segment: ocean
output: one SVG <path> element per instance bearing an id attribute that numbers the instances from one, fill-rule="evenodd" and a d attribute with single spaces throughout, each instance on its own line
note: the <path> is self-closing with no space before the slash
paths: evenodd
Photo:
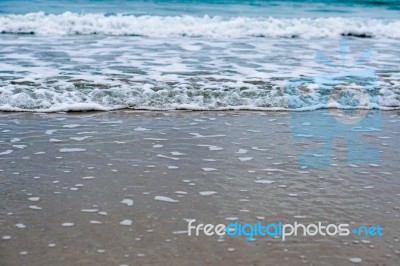
<path id="1" fill-rule="evenodd" d="M 131 109 L 162 110 L 186 109 L 191 110 L 314 110 L 324 108 L 371 109 L 391 110 L 400 108 L 400 0 L 309 1 L 134 1 L 110 0 L 55 1 L 45 0 L 23 1 L 0 0 L 0 111 L 20 111 L 43 112 Z"/>
<path id="2" fill-rule="evenodd" d="M 321 0 L 288 1 L 188 0 L 124 1 L 120 0 L 0 0 L 0 266 L 43 265 L 60 266 L 83 265 L 115 266 L 216 265 L 220 266 L 245 265 L 281 266 L 302 265 L 352 266 L 357 265 L 400 265 L 400 166 L 399 162 L 400 108 L 400 1 L 376 0 L 325 1 Z"/>

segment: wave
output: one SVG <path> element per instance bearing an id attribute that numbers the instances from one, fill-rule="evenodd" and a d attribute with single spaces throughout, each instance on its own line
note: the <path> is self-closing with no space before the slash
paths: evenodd
<path id="1" fill-rule="evenodd" d="M 122 36 L 126 35 L 133 36 L 166 37 L 182 36 L 197 37 L 210 37 L 214 38 L 223 37 L 233 38 L 250 36 L 261 37 L 312 38 L 319 38 L 347 36 L 367 38 L 371 37 L 378 38 L 400 38 L 400 20 L 383 20 L 377 19 L 332 17 L 326 18 L 294 18 L 290 19 L 278 18 L 261 18 L 239 17 L 225 18 L 221 17 L 171 16 L 139 16 L 118 14 L 114 15 L 96 14 L 81 14 L 68 12 L 59 15 L 47 14 L 39 12 L 22 15 L 10 14 L 0 16 L 0 32 L 4 34 L 27 34 L 50 35 L 87 35 L 96 34 Z"/>
<path id="2" fill-rule="evenodd" d="M 331 108 L 346 109 L 372 109 L 389 110 L 400 109 L 400 83 L 393 84 L 393 80 L 388 84 L 382 82 L 375 87 L 366 90 L 354 83 L 334 85 L 326 84 L 318 89 L 314 84 L 307 83 L 299 86 L 296 92 L 288 90 L 284 81 L 267 82 L 239 83 L 235 86 L 231 83 L 214 87 L 201 85 L 197 87 L 190 84 L 143 84 L 119 86 L 107 86 L 91 82 L 75 84 L 67 83 L 54 85 L 39 84 L 19 85 L 11 84 L 0 87 L 0 111 L 56 112 L 61 111 L 86 111 L 93 110 L 106 111 L 120 109 L 161 110 L 254 110 L 277 111 L 289 110 L 296 111 L 302 111 Z"/>

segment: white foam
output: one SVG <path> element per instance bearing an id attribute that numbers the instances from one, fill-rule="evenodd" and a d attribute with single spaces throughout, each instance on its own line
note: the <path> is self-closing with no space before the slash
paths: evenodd
<path id="1" fill-rule="evenodd" d="M 14 225 L 16 226 L 16 227 L 20 229 L 23 229 L 27 227 L 23 224 L 21 223 L 20 223 Z"/>
<path id="2" fill-rule="evenodd" d="M 190 134 L 197 138 L 209 138 L 222 137 L 226 137 L 226 135 L 204 135 L 197 133 L 188 133 Z"/>
<path id="3" fill-rule="evenodd" d="M 187 192 L 183 191 L 176 191 L 173 193 L 184 195 L 189 194 Z"/>
<path id="4" fill-rule="evenodd" d="M 217 171 L 217 169 L 215 168 L 202 168 L 202 170 L 206 172 Z"/>
<path id="5" fill-rule="evenodd" d="M 170 151 L 171 155 L 175 156 L 179 156 L 186 155 L 186 154 L 176 151 L 172 151 L 171 153 Z"/>
<path id="6" fill-rule="evenodd" d="M 203 191 L 198 193 L 201 195 L 204 196 L 208 196 L 218 193 L 215 191 Z"/>
<path id="7" fill-rule="evenodd" d="M 138 127 L 133 130 L 135 131 L 148 131 L 151 130 L 143 127 L 142 127 Z"/>
<path id="8" fill-rule="evenodd" d="M 96 178 L 92 176 L 86 176 L 81 178 L 84 180 L 90 180 Z"/>
<path id="9" fill-rule="evenodd" d="M 186 231 L 184 230 L 180 230 L 182 231 L 174 231 L 173 234 L 175 235 L 184 234 L 188 234 L 188 233 L 187 229 Z"/>
<path id="10" fill-rule="evenodd" d="M 62 127 L 67 128 L 75 128 L 81 126 L 80 124 L 67 124 L 69 125 L 65 125 Z"/>
<path id="11" fill-rule="evenodd" d="M 40 197 L 29 197 L 28 200 L 30 201 L 34 201 L 35 202 L 40 200 Z"/>
<path id="12" fill-rule="evenodd" d="M 97 131 L 93 131 L 87 132 L 89 131 L 85 131 L 83 132 L 79 132 L 75 133 L 78 135 L 89 134 L 94 134 L 99 133 Z"/>
<path id="13" fill-rule="evenodd" d="M 161 154 L 157 154 L 157 157 L 170 159 L 173 160 L 179 160 L 179 158 L 175 157 L 166 156 Z"/>
<path id="14" fill-rule="evenodd" d="M 138 35 L 158 37 L 182 36 L 229 37 L 261 36 L 266 37 L 287 37 L 298 36 L 303 38 L 328 37 L 335 38 L 347 33 L 364 34 L 380 37 L 399 38 L 400 32 L 396 29 L 400 28 L 400 20 L 386 20 L 355 18 L 328 17 L 316 18 L 262 18 L 242 17 L 224 18 L 220 17 L 168 16 L 137 16 L 120 14 L 111 16 L 107 16 L 103 14 L 80 14 L 68 12 L 59 15 L 47 14 L 40 12 L 21 15 L 0 15 L 0 31 L 10 33 L 26 33 L 33 32 L 37 34 L 44 35 L 89 34 L 124 35 Z M 199 47 L 185 45 L 184 49 L 191 51 Z"/>
<path id="15" fill-rule="evenodd" d="M 263 184 L 270 184 L 275 183 L 275 181 L 269 180 L 256 180 L 253 182 Z"/>
<path id="16" fill-rule="evenodd" d="M 63 148 L 59 150 L 59 151 L 63 153 L 70 152 L 79 152 L 86 151 L 86 149 L 80 148 Z"/>
<path id="17" fill-rule="evenodd" d="M 242 154 L 246 154 L 248 151 L 245 149 L 240 149 L 235 153 Z"/>
<path id="18" fill-rule="evenodd" d="M 133 206 L 134 202 L 133 200 L 129 199 L 124 199 L 120 202 L 123 204 L 126 204 L 128 206 Z"/>
<path id="19" fill-rule="evenodd" d="M 362 262 L 362 259 L 357 257 L 352 257 L 354 258 L 350 258 L 349 261 L 353 263 L 356 263 L 357 264 Z"/>
<path id="20" fill-rule="evenodd" d="M 26 145 L 11 145 L 14 147 L 19 149 L 23 149 L 28 146 Z"/>
<path id="21" fill-rule="evenodd" d="M 80 141 L 82 141 L 92 137 L 93 136 L 85 136 L 83 137 L 70 137 L 71 140 Z"/>
<path id="22" fill-rule="evenodd" d="M 154 199 L 154 200 L 167 202 L 172 203 L 180 202 L 177 200 L 175 200 L 171 198 L 163 196 L 156 196 Z"/>
<path id="23" fill-rule="evenodd" d="M 46 129 L 45 134 L 50 135 L 51 135 L 57 131 L 59 130 L 47 130 Z"/>
<path id="24" fill-rule="evenodd" d="M 132 223 L 132 220 L 126 219 L 120 222 L 121 225 L 129 226 L 132 225 L 133 221 Z"/>
<path id="25" fill-rule="evenodd" d="M 267 169 L 262 169 L 268 172 L 287 172 L 285 170 L 272 168 L 265 168 Z"/>
<path id="26" fill-rule="evenodd" d="M 65 222 L 61 224 L 61 226 L 66 227 L 70 227 L 74 226 L 74 223 L 70 222 Z"/>
<path id="27" fill-rule="evenodd" d="M 253 157 L 240 157 L 238 158 L 241 162 L 245 162 L 248 161 L 253 160 Z"/>
<path id="28" fill-rule="evenodd" d="M 81 209 L 81 212 L 88 213 L 94 213 L 99 211 L 96 209 Z"/>
<path id="29" fill-rule="evenodd" d="M 200 144 L 196 146 L 203 147 L 208 147 L 210 151 L 216 151 L 223 150 L 223 148 L 221 147 L 216 146 L 212 145 L 206 145 Z"/>
<path id="30" fill-rule="evenodd" d="M 295 111 L 305 111 L 325 108 L 360 109 L 374 109 L 389 110 L 400 109 L 400 102 L 398 98 L 398 86 L 387 84 L 378 86 L 380 94 L 379 99 L 379 105 L 374 103 L 367 106 L 353 106 L 325 103 L 324 96 L 317 94 L 310 99 L 304 100 L 297 96 L 284 94 L 285 89 L 281 81 L 270 81 L 271 90 L 267 93 L 263 85 L 257 86 L 244 82 L 251 81 L 251 75 L 244 73 L 239 73 L 230 81 L 216 83 L 206 79 L 202 80 L 200 87 L 191 87 L 187 85 L 189 81 L 184 77 L 175 75 L 175 81 L 177 85 L 171 86 L 167 85 L 168 80 L 162 75 L 156 76 L 152 75 L 144 77 L 152 88 L 156 89 L 158 93 L 144 89 L 142 85 L 133 85 L 124 81 L 117 81 L 112 84 L 106 80 L 105 84 L 109 89 L 90 88 L 82 90 L 69 82 L 55 85 L 46 85 L 46 74 L 41 75 L 37 80 L 37 85 L 43 88 L 39 90 L 24 86 L 2 82 L 0 89 L 0 111 L 19 111 L 42 112 L 73 111 L 80 111 L 95 110 L 106 111 L 127 108 L 150 110 L 173 110 L 177 109 L 198 110 L 245 110 L 278 111 L 290 110 Z M 215 87 L 220 92 L 210 95 L 207 87 Z M 288 100 L 292 98 L 296 105 L 288 107 Z M 87 82 L 88 86 L 93 86 L 90 80 L 97 77 L 91 76 Z M 55 88 L 62 87 L 67 91 L 61 93 Z M 256 75 L 264 75 L 260 71 L 254 70 Z M 217 137 L 223 135 L 205 136 L 199 134 L 204 137 Z M 24 71 L 32 71 L 32 68 L 25 68 Z M 14 66 L 10 66 L 6 69 L 13 69 Z M 158 71 L 152 68 L 151 72 Z"/>
<path id="31" fill-rule="evenodd" d="M 0 15 L 0 27 L 13 28 L 18 31 L 28 28 L 44 36 L 13 38 L 0 38 L 1 45 L 5 51 L 0 67 L 5 73 L 12 73 L 10 78 L 0 80 L 0 111 L 56 112 L 61 111 L 113 110 L 125 108 L 151 110 L 289 110 L 302 111 L 326 108 L 338 108 L 377 109 L 388 110 L 400 108 L 400 74 L 388 68 L 392 63 L 392 58 L 398 58 L 397 39 L 381 38 L 382 34 L 400 35 L 398 28 L 399 21 L 334 18 L 295 19 L 256 18 L 165 17 L 81 14 L 46 15 L 42 13 L 25 15 Z M 330 84 L 321 90 L 317 89 L 316 80 L 307 80 L 339 71 L 352 72 L 359 69 L 376 69 L 384 75 L 373 74 L 377 81 L 370 84 L 376 91 L 372 104 L 356 106 L 338 102 L 326 103 Z M 336 65 L 341 64 L 338 48 L 335 41 L 324 36 L 336 36 L 340 29 L 349 29 L 341 33 L 362 33 L 358 29 L 365 29 L 378 40 L 373 48 L 373 57 L 359 66 L 353 61 L 369 47 L 369 41 L 351 40 L 345 67 L 337 68 L 328 67 L 314 58 L 316 50 L 324 53 Z M 99 34 L 120 34 L 125 31 L 134 31 L 138 28 L 158 37 L 164 35 L 169 36 L 186 35 L 178 38 L 117 37 L 109 38 L 57 37 L 58 34 L 75 34 L 80 31 Z M 287 94 L 287 81 L 303 77 L 308 81 L 304 85 L 311 94 L 306 98 Z M 41 56 L 36 52 L 43 49 L 50 50 L 61 49 L 63 53 L 58 66 L 53 66 L 53 58 Z M 341 89 L 353 93 L 365 80 L 355 79 Z M 83 57 L 93 59 L 86 68 L 74 60 Z M 201 53 L 185 50 L 181 47 L 202 47 Z M 198 138 L 224 136 L 220 135 L 208 136 L 202 132 L 192 134 Z M 82 43 L 79 49 L 69 43 L 74 39 Z M 311 41 L 302 38 L 320 36 L 324 37 L 315 41 Z M 296 35 L 299 39 L 274 38 L 291 36 Z M 48 129 L 45 134 L 52 134 L 58 129 Z M 268 38 L 247 37 L 261 34 Z M 200 119 L 189 125 L 206 121 Z M 19 51 L 16 47 L 30 47 Z M 258 132 L 252 128 L 244 132 Z M 67 75 L 63 67 L 70 69 Z M 214 37 L 199 37 L 203 34 Z M 140 70 L 140 74 L 130 74 Z"/>

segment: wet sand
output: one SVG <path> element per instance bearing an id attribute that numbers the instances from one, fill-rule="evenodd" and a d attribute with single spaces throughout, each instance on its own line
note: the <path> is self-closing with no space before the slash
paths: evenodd
<path id="1" fill-rule="evenodd" d="M 353 265 L 361 259 L 360 265 L 400 265 L 400 169 L 398 151 L 400 128 L 400 112 L 370 112 L 369 117 L 381 117 L 381 125 L 378 129 L 359 133 L 359 139 L 350 147 L 354 151 L 362 151 L 362 145 L 368 144 L 376 148 L 378 154 L 368 158 L 375 161 L 349 162 L 348 132 L 342 131 L 332 139 L 332 152 L 331 156 L 311 155 L 310 160 L 329 157 L 331 161 L 327 168 L 306 167 L 298 161 L 303 152 L 325 144 L 323 139 L 302 134 L 292 126 L 299 124 L 305 126 L 327 117 L 326 110 L 293 114 L 285 112 L 156 112 L 116 111 L 118 112 L 41 114 L 23 113 L 0 113 L 0 266 L 15 265 Z M 384 227 L 384 237 L 370 237 L 350 235 L 345 237 L 300 236 L 290 237 L 285 241 L 270 237 L 257 237 L 252 241 L 245 241 L 244 237 L 188 236 L 186 219 L 196 219 L 196 223 L 226 224 L 237 219 L 241 222 L 275 221 L 311 223 L 348 223 L 352 225 L 379 225 Z M 326 132 L 335 132 L 334 124 L 320 124 Z M 159 196 L 171 198 L 174 202 L 155 200 Z"/>

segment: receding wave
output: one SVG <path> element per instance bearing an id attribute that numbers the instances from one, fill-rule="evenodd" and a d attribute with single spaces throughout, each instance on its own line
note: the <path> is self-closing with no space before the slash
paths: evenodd
<path id="1" fill-rule="evenodd" d="M 104 111 L 129 108 L 134 109 L 159 110 L 176 110 L 180 109 L 195 110 L 284 110 L 304 111 L 329 108 L 350 109 L 372 109 L 391 110 L 400 108 L 400 84 L 395 85 L 382 82 L 366 90 L 361 86 L 355 83 L 339 84 L 324 84 L 320 86 L 307 82 L 296 87 L 296 90 L 288 90 L 287 83 L 283 80 L 266 81 L 246 80 L 235 85 L 232 81 L 218 81 L 219 86 L 208 85 L 201 81 L 197 83 L 190 83 L 127 84 L 111 85 L 79 80 L 75 82 L 63 82 L 56 84 L 15 83 L 0 87 L 0 111 L 56 112 L 61 111 L 78 111 L 99 110 Z"/>
<path id="2" fill-rule="evenodd" d="M 251 36 L 262 37 L 313 38 L 346 36 L 359 37 L 371 37 L 400 38 L 400 20 L 387 20 L 356 18 L 294 18 L 290 19 L 276 18 L 258 18 L 242 17 L 224 18 L 220 17 L 170 16 L 140 16 L 128 15 L 80 14 L 68 12 L 60 15 L 47 14 L 41 12 L 22 15 L 0 15 L 0 32 L 4 34 L 27 34 L 50 35 L 69 35 L 80 34 L 84 35 L 97 34 L 122 36 L 124 35 L 160 37 L 185 36 L 194 37 L 238 37 Z"/>

